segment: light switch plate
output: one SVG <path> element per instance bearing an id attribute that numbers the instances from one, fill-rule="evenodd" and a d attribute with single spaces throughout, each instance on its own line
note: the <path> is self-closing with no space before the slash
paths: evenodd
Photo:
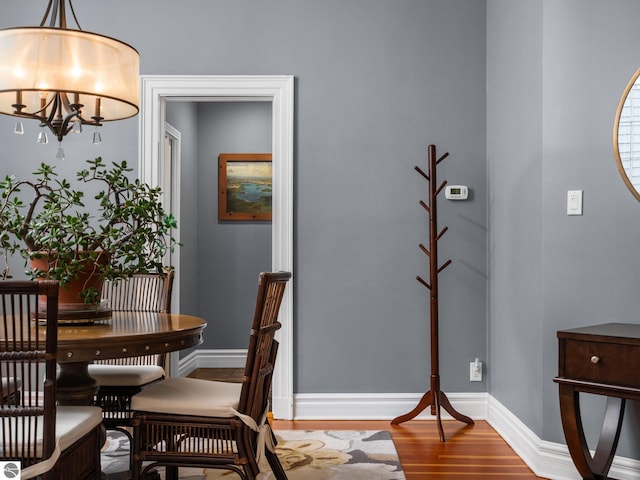
<path id="1" fill-rule="evenodd" d="M 567 215 L 574 216 L 583 214 L 583 190 L 569 190 L 567 193 Z"/>

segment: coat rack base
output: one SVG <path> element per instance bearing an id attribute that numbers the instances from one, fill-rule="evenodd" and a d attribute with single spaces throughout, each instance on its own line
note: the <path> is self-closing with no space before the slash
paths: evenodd
<path id="1" fill-rule="evenodd" d="M 431 383 L 433 387 L 425 393 L 415 408 L 411 411 L 404 415 L 398 416 L 391 421 L 391 425 L 397 425 L 413 419 L 429 407 L 431 407 L 431 415 L 436 415 L 436 421 L 441 443 L 446 441 L 442 424 L 441 415 L 441 407 L 455 419 L 472 426 L 474 422 L 471 418 L 460 413 L 452 406 L 445 393 L 438 388 L 439 383 L 439 379 L 437 375 L 432 375 Z"/>

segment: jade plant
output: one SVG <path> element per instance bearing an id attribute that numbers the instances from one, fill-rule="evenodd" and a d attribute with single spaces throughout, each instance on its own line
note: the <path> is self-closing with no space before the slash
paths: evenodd
<path id="1" fill-rule="evenodd" d="M 130 180 L 127 174 L 132 171 L 125 161 L 108 165 L 100 157 L 87 161 L 88 166 L 76 173 L 76 187 L 56 173 L 55 166 L 42 163 L 29 179 L 18 180 L 12 175 L 0 180 L 0 250 L 4 258 L 4 267 L 0 274 L 1 279 L 10 278 L 9 257 L 18 253 L 25 258 L 29 278 L 46 278 L 58 280 L 62 288 L 79 275 L 88 259 L 104 259 L 94 267 L 101 279 L 113 279 L 130 275 L 135 272 L 163 272 L 165 255 L 177 245 L 170 231 L 177 227 L 175 218 L 162 207 L 162 190 L 137 180 Z M 99 293 L 93 287 L 81 292 L 81 300 L 87 303 L 99 302 Z M 29 267 L 32 258 L 47 258 L 48 269 Z M 82 186 L 95 193 L 90 205 L 85 205 L 86 198 Z"/>

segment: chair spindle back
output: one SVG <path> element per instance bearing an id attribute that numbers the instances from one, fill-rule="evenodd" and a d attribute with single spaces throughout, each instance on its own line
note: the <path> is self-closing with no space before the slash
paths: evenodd
<path id="1" fill-rule="evenodd" d="M 136 273 L 131 276 L 114 280 L 105 280 L 103 288 L 103 300 L 107 300 L 112 311 L 129 312 L 170 313 L 171 307 L 171 301 L 174 273 L 171 269 L 162 274 L 150 273 Z M 116 365 L 156 365 L 165 366 L 165 355 L 152 355 L 117 359 L 103 360 L 96 362 Z"/>
<path id="2" fill-rule="evenodd" d="M 55 390 L 57 335 L 58 282 L 49 280 L 36 281 L 0 281 L 0 376 L 3 380 L 0 386 L 0 460 L 20 460 L 23 469 L 50 457 L 55 447 L 55 421 L 56 415 Z M 46 321 L 38 320 L 38 311 L 46 305 Z"/>
<path id="3" fill-rule="evenodd" d="M 107 300 L 111 309 L 115 311 L 158 312 L 169 312 L 171 307 L 171 298 L 174 275 L 174 271 L 167 271 L 166 274 L 148 274 L 138 273 L 131 276 L 115 280 L 105 280 L 103 288 L 103 299 Z"/>
<path id="4" fill-rule="evenodd" d="M 286 285 L 292 274 L 288 272 L 262 272 L 259 278 L 256 302 L 250 337 L 242 389 L 238 409 L 239 413 L 248 414 L 259 424 L 268 405 L 272 376 L 278 348 L 278 343 L 275 339 L 276 332 L 281 328 L 281 323 L 277 320 Z"/>

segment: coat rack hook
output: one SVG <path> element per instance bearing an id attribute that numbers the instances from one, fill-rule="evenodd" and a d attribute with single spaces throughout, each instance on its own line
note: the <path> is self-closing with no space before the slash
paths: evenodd
<path id="1" fill-rule="evenodd" d="M 417 275 L 416 280 L 428 289 L 431 290 L 431 286 L 420 277 L 418 276 Z"/>
<path id="2" fill-rule="evenodd" d="M 436 162 L 436 164 L 438 164 L 446 158 L 448 157 L 449 153 L 447 152 L 443 154 Z"/>
<path id="3" fill-rule="evenodd" d="M 419 247 L 426 255 L 430 257 L 431 255 L 429 251 L 423 244 L 419 244 Z"/>
<path id="4" fill-rule="evenodd" d="M 445 234 L 448 229 L 449 228 L 445 226 L 436 237 L 436 240 L 438 240 Z"/>
<path id="5" fill-rule="evenodd" d="M 444 188 L 447 184 L 447 182 L 446 180 L 442 182 L 438 188 L 435 193 L 435 195 L 438 195 Z"/>
<path id="6" fill-rule="evenodd" d="M 429 176 L 421 169 L 417 166 L 414 166 L 415 170 L 419 173 L 428 181 L 430 180 Z"/>
<path id="7" fill-rule="evenodd" d="M 429 205 L 428 207 L 424 202 L 425 201 L 420 200 L 419 203 L 427 212 L 431 212 L 430 211 Z"/>
<path id="8" fill-rule="evenodd" d="M 438 268 L 437 272 L 439 273 L 447 267 L 453 262 L 451 261 L 453 260 L 449 259 L 439 268 Z"/>

